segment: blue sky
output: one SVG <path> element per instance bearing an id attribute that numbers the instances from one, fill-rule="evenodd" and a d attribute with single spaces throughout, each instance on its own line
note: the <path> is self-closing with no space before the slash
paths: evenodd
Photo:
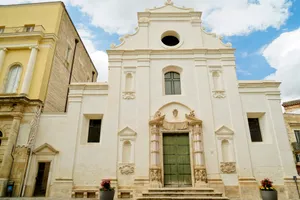
<path id="1" fill-rule="evenodd" d="M 230 42 L 236 50 L 236 59 L 238 80 L 255 80 L 270 79 L 282 82 L 281 89 L 283 101 L 300 98 L 300 0 L 173 0 L 176 6 L 183 6 L 193 8 L 198 11 L 202 11 L 203 26 L 208 30 L 224 37 L 224 42 Z M 147 8 L 164 5 L 165 0 L 86 0 L 63 0 L 72 19 L 78 29 L 82 39 L 88 50 L 100 74 L 97 80 L 102 81 L 107 81 L 107 55 L 105 51 L 110 48 L 111 43 L 119 44 L 119 36 L 132 32 L 137 25 L 137 11 L 143 11 Z M 48 0 L 1 0 L 0 4 L 5 4 L 29 2 L 39 2 Z"/>

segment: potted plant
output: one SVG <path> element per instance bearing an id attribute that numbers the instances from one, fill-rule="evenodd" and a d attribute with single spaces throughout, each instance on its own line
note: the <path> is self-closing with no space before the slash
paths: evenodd
<path id="1" fill-rule="evenodd" d="M 100 200 L 113 200 L 114 198 L 115 190 L 111 186 L 110 180 L 105 179 L 107 180 L 102 180 L 101 184 L 100 193 Z"/>
<path id="2" fill-rule="evenodd" d="M 276 200 L 278 199 L 277 195 L 277 191 L 275 189 L 272 184 L 274 183 L 267 178 L 266 178 L 262 180 L 261 183 L 260 189 L 262 198 L 264 200 Z"/>

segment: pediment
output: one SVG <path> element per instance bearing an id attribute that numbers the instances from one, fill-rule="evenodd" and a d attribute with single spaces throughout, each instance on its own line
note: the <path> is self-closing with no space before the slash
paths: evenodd
<path id="1" fill-rule="evenodd" d="M 229 128 L 225 126 L 220 127 L 217 131 L 216 129 L 215 133 L 218 135 L 233 135 L 234 133 L 234 131 Z"/>
<path id="2" fill-rule="evenodd" d="M 54 155 L 60 152 L 57 150 L 52 146 L 47 143 L 44 144 L 34 150 L 33 153 L 36 154 Z"/>
<path id="3" fill-rule="evenodd" d="M 136 136 L 136 132 L 132 129 L 128 127 L 125 127 L 125 128 L 120 131 L 119 130 L 119 135 L 122 136 Z"/>

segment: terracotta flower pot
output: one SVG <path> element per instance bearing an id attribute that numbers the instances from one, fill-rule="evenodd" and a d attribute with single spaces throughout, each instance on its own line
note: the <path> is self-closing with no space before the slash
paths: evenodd
<path id="1" fill-rule="evenodd" d="M 113 200 L 114 198 L 115 191 L 114 190 L 112 191 L 100 191 L 100 200 Z"/>
<path id="2" fill-rule="evenodd" d="M 262 191 L 261 189 L 261 195 L 263 200 L 278 200 L 277 193 L 277 191 Z"/>

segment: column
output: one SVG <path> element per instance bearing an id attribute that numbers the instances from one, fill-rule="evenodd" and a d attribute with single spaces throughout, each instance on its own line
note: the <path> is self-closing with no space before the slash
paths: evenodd
<path id="1" fill-rule="evenodd" d="M 13 119 L 9 135 L 8 136 L 8 142 L 4 153 L 3 160 L 1 165 L 0 176 L 0 197 L 3 197 L 5 193 L 7 181 L 8 181 L 10 173 L 10 171 L 12 167 L 13 160 L 11 155 L 14 147 L 15 147 L 19 130 L 21 119 L 21 117 L 19 116 L 15 116 Z"/>
<path id="2" fill-rule="evenodd" d="M 28 63 L 26 70 L 25 75 L 22 86 L 21 93 L 24 94 L 28 94 L 29 92 L 31 82 L 33 73 L 36 60 L 38 50 L 38 46 L 32 46 L 34 47 L 30 47 L 31 51 L 30 57 Z"/>
<path id="3" fill-rule="evenodd" d="M 158 125 L 153 125 L 151 128 L 151 142 L 150 151 L 151 155 L 150 172 L 150 187 L 153 188 L 158 188 L 162 187 L 161 178 L 160 159 L 160 157 L 159 152 L 160 154 L 159 147 L 159 133 L 160 135 L 159 127 L 156 126 Z"/>
<path id="4" fill-rule="evenodd" d="M 4 62 L 5 57 L 7 49 L 5 48 L 0 48 L 0 71 L 1 73 L 2 66 Z"/>
<path id="5" fill-rule="evenodd" d="M 193 128 L 193 136 L 194 154 L 194 159 L 195 163 L 194 171 L 195 181 L 195 185 L 196 187 L 200 187 L 206 185 L 207 179 L 207 174 L 204 161 L 203 148 L 201 139 L 202 129 L 199 124 L 195 124 Z"/>

